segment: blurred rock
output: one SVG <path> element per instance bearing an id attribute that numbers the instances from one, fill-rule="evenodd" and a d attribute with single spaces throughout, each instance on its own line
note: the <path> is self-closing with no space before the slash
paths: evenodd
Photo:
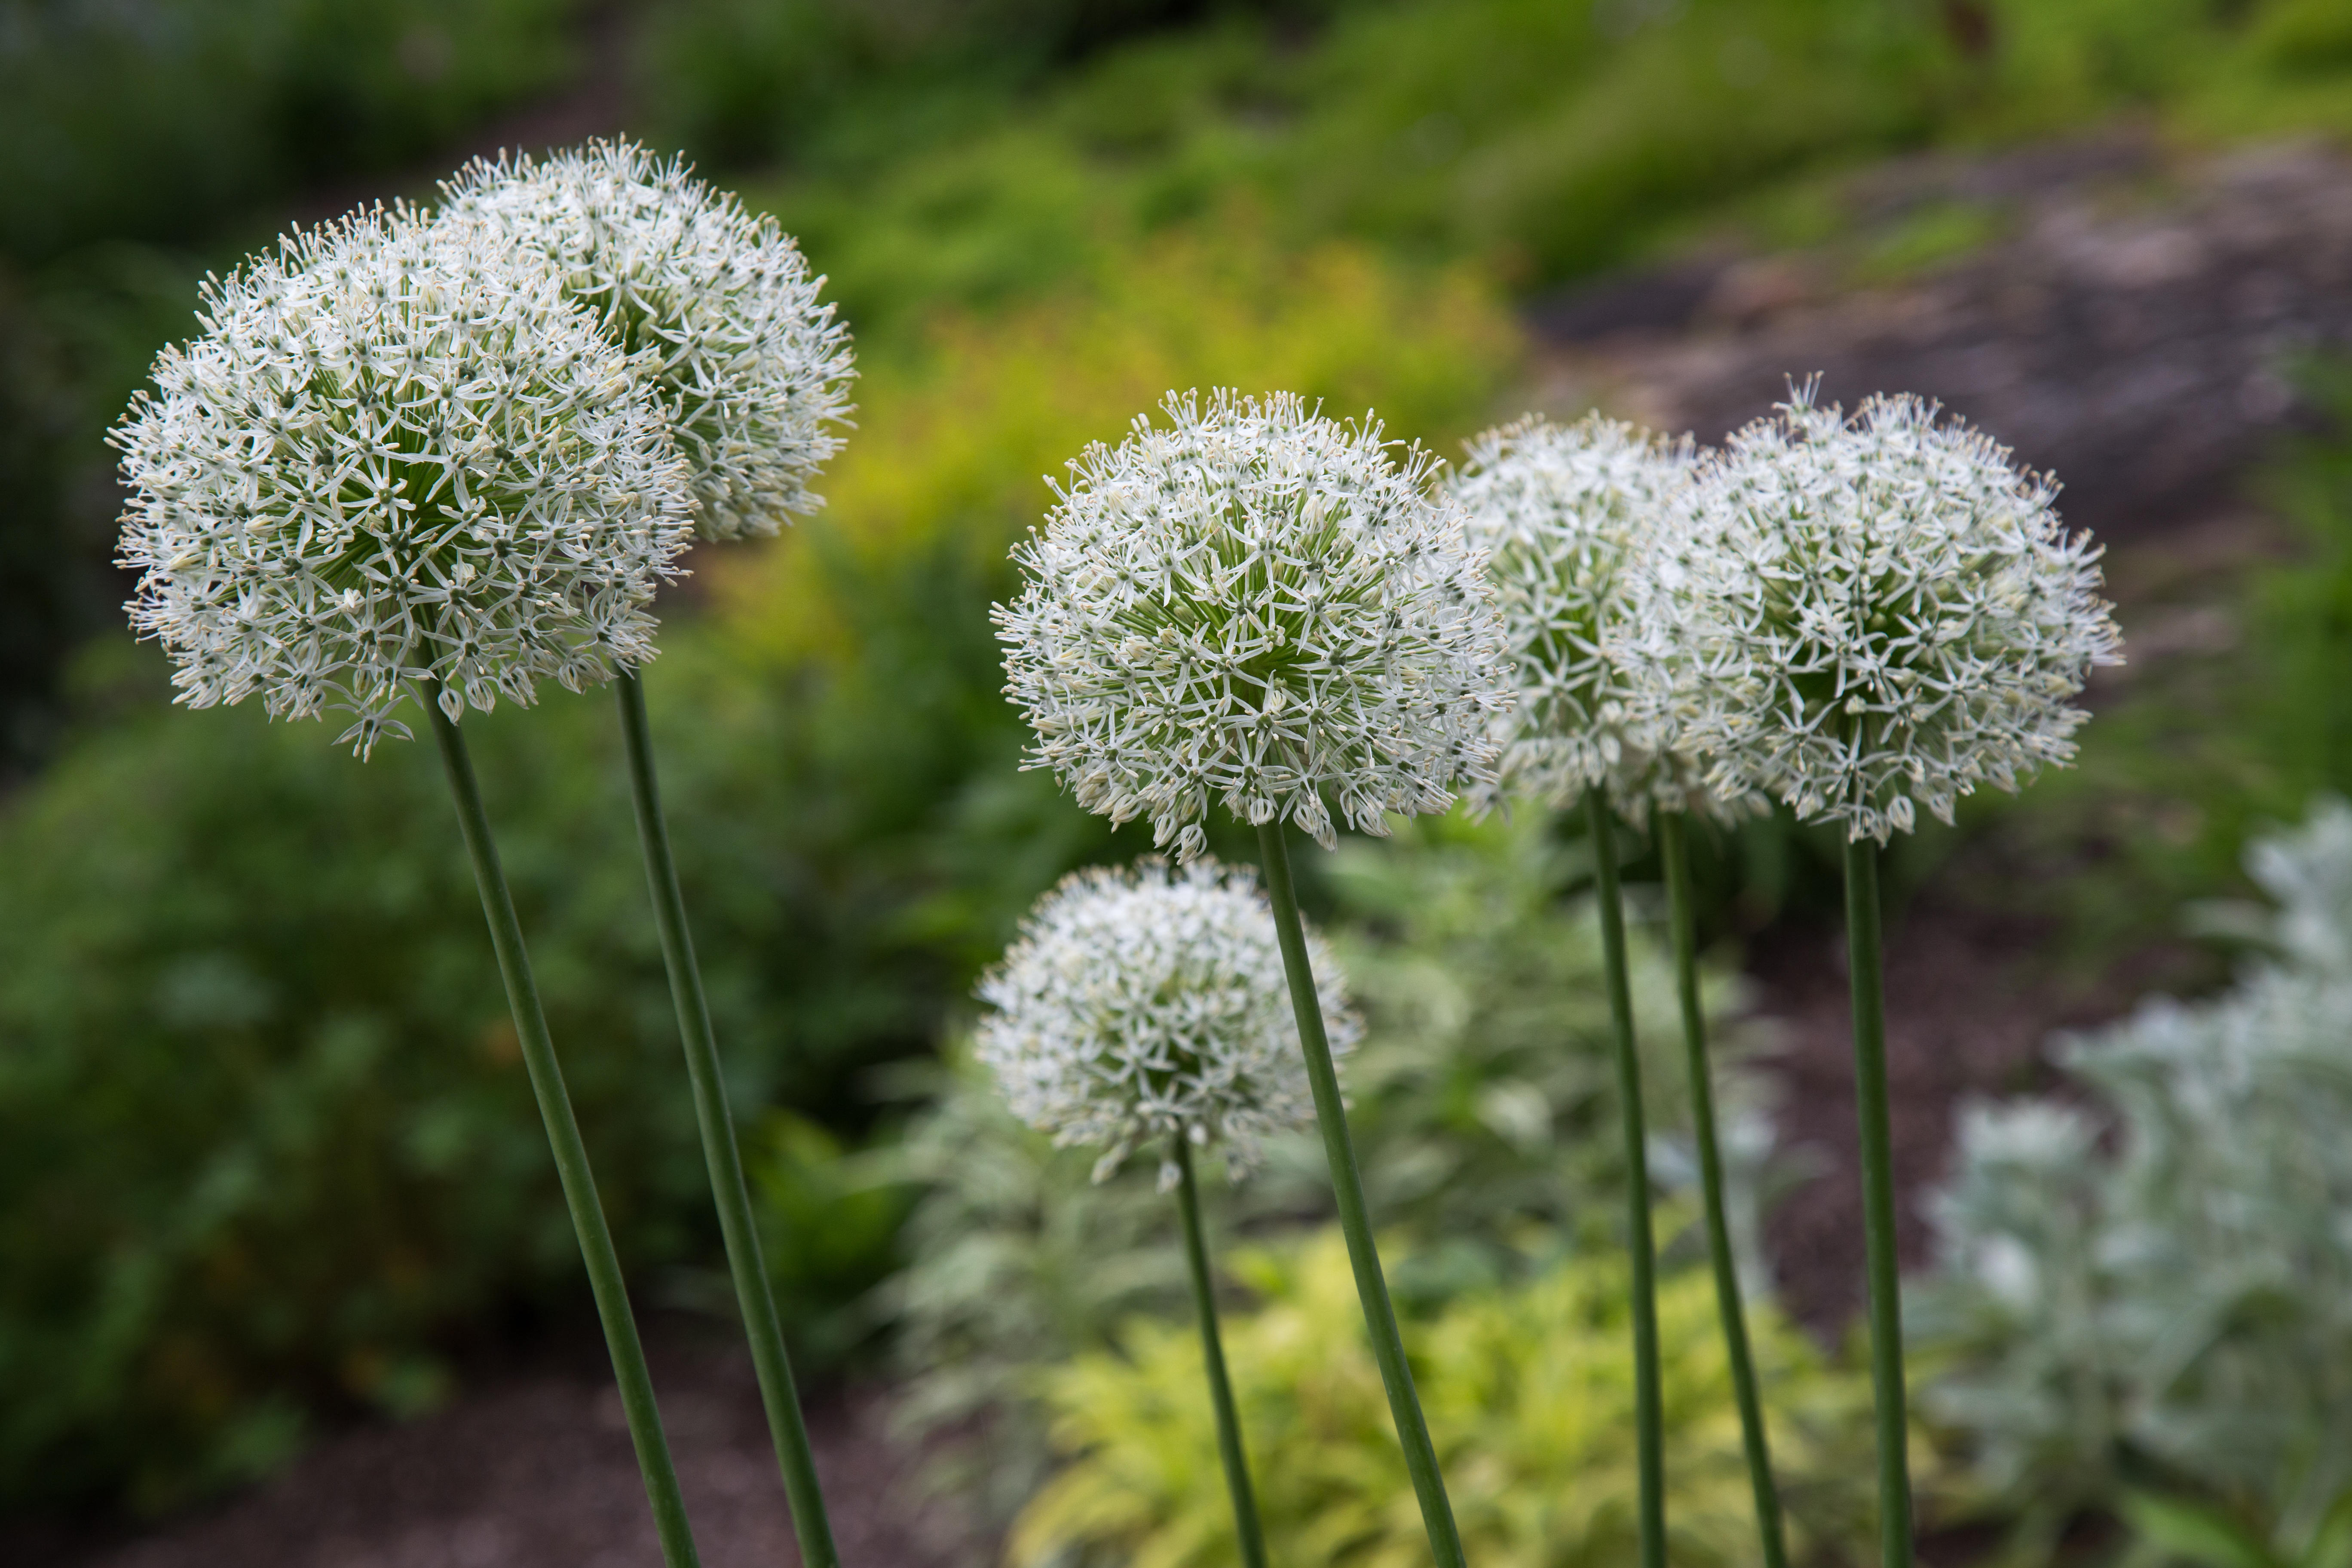
<path id="1" fill-rule="evenodd" d="M 1552 353 L 1544 402 L 1567 412 L 1596 399 L 1654 426 L 1715 441 L 1785 396 L 1789 379 L 1821 374 L 1822 397 L 1849 404 L 1874 391 L 1910 391 L 1938 399 L 2064 481 L 2066 517 L 2114 538 L 2158 531 L 2222 501 L 2270 439 L 2301 419 L 2294 382 L 2297 359 L 2325 350 L 2352 353 L 2352 158 L 2315 143 L 2294 143 L 2168 164 L 2145 142 L 2116 139 L 1970 161 L 1938 155 L 1873 172 L 1843 193 L 1844 206 L 1867 234 L 1943 203 L 1984 203 L 2000 214 L 2000 237 L 1886 283 L 1839 284 L 1861 269 L 1850 246 L 1661 270 L 1649 288 L 1628 277 L 1538 303 L 1528 323 Z"/>

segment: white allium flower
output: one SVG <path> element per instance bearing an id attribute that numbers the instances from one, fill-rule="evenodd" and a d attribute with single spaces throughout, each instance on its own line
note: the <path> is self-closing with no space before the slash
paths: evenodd
<path id="1" fill-rule="evenodd" d="M 1141 416 L 1120 447 L 1089 446 L 1042 529 L 1013 552 L 1027 581 L 1016 602 L 995 611 L 1013 698 L 1037 732 L 1030 765 L 1051 765 L 1086 807 L 1119 822 L 1148 816 L 1157 843 L 1190 859 L 1205 842 L 1201 822 L 1213 795 L 1251 824 L 1289 819 L 1328 847 L 1336 837 L 1326 795 L 1355 828 L 1383 835 L 1385 813 L 1444 811 L 1458 784 L 1493 778 L 1490 716 L 1510 701 L 1501 631 L 1479 553 L 1466 544 L 1459 506 L 1429 493 L 1430 459 L 1416 447 L 1394 462 L 1376 422 L 1341 424 L 1316 415 L 1288 393 L 1250 399 L 1220 389 L 1202 408 L 1195 395 L 1168 395 L 1166 429 Z"/>
<path id="2" fill-rule="evenodd" d="M 1601 785 L 1619 810 L 1639 824 L 1654 804 L 1665 809 L 1729 812 L 1704 785 L 1701 762 L 1678 751 L 1670 709 L 1643 700 L 1647 662 L 1621 657 L 1627 639 L 1641 631 L 1641 559 L 1660 537 L 1680 531 L 1695 456 L 1689 440 L 1671 441 L 1596 413 L 1566 426 L 1532 416 L 1484 435 L 1469 445 L 1467 464 L 1446 487 L 1468 511 L 1470 539 L 1487 552 L 1519 689 L 1517 710 L 1496 721 L 1503 756 L 1497 783 L 1475 794 L 1487 806 L 1507 794 L 1528 795 L 1553 808 L 1573 804 L 1591 786 Z"/>
<path id="3" fill-rule="evenodd" d="M 1313 1121 L 1313 1104 L 1272 911 L 1251 873 L 1203 858 L 1179 870 L 1150 858 L 1125 871 L 1097 868 L 1074 873 L 1038 902 L 1012 948 L 981 983 L 978 996 L 996 1010 L 980 1026 L 976 1055 L 994 1074 L 1020 1120 L 1053 1135 L 1055 1146 L 1108 1145 L 1093 1173 L 1104 1181 L 1139 1143 L 1181 1134 L 1196 1146 L 1220 1142 L 1234 1180 L 1257 1163 L 1263 1137 Z M 1349 1052 L 1361 1036 L 1336 959 L 1311 930 L 1307 940 L 1334 1058 Z M 1172 1159 L 1160 1169 L 1163 1192 L 1178 1180 Z"/>
<path id="4" fill-rule="evenodd" d="M 312 717 L 331 707 L 356 716 L 344 736 L 364 756 L 383 733 L 408 733 L 388 716 L 413 680 L 438 679 L 445 710 L 531 700 L 542 677 L 577 689 L 654 656 L 646 604 L 689 537 L 685 467 L 623 358 L 542 265 L 488 239 L 378 209 L 281 240 L 279 250 L 203 287 L 202 337 L 165 350 L 112 436 L 128 490 L 120 559 L 142 572 L 131 619 L 173 657 L 180 700 L 199 708 L 260 694 L 274 717 Z"/>
<path id="5" fill-rule="evenodd" d="M 2007 449 L 1915 396 L 1873 396 L 1849 419 L 1812 405 L 1809 389 L 1701 462 L 1693 529 L 1656 560 L 1663 607 L 1654 618 L 1682 638 L 1672 700 L 1687 744 L 1709 756 L 1717 787 L 1769 792 L 1810 821 L 1839 821 L 1853 840 L 1912 829 L 1919 805 L 1948 823 L 1956 798 L 1986 783 L 2011 791 L 2041 766 L 2069 762 L 2084 713 L 2071 704 L 2092 666 L 2120 661 L 2119 643 L 2088 535 L 2068 536 L 2053 505 L 2055 485 L 2013 467 Z"/>
<path id="6" fill-rule="evenodd" d="M 661 162 L 633 142 L 599 142 L 537 162 L 526 155 L 473 162 L 444 185 L 446 217 L 488 223 L 557 266 L 572 298 L 587 306 L 657 386 L 691 469 L 698 527 L 706 538 L 720 539 L 774 534 L 788 514 L 811 512 L 822 500 L 807 489 L 817 469 L 838 450 L 852 367 L 847 335 L 795 243 L 771 216 L 751 215 L 737 198 L 694 179 L 682 161 Z"/>

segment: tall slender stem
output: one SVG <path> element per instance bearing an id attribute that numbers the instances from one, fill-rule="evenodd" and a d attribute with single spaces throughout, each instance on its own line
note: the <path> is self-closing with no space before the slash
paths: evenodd
<path id="1" fill-rule="evenodd" d="M 1907 1430 L 1885 1054 L 1877 847 L 1868 839 L 1849 839 L 1844 857 L 1847 926 L 1866 1245 L 1867 1293 L 1878 1454 L 1883 1568 L 1909 1568 L 1912 1559 L 1911 1509 L 1907 1464 Z"/>
<path id="2" fill-rule="evenodd" d="M 662 951 L 680 1030 L 707 1169 L 739 1303 L 803 1561 L 807 1568 L 838 1568 L 839 1562 L 771 1284 L 761 1253 L 708 1006 L 697 963 L 661 803 L 641 680 L 629 671 L 616 680 L 635 810 Z"/>
<path id="3" fill-rule="evenodd" d="M 1698 985 L 1695 916 L 1685 814 L 1662 810 L 1655 813 L 1656 835 L 1665 876 L 1679 1003 L 1685 1038 L 1707 1240 L 1753 1492 L 1765 1568 L 1786 1568 L 1787 1558 L 1783 1527 L 1727 1217 L 1705 1019 Z"/>
<path id="4" fill-rule="evenodd" d="M 570 1103 L 468 752 L 459 727 L 440 709 L 440 683 L 427 680 L 420 687 L 450 785 L 522 1052 L 587 1271 L 667 1568 L 696 1568 L 698 1561 L 616 1253 L 595 1190 L 588 1155 Z"/>
<path id="5" fill-rule="evenodd" d="M 1205 1369 L 1216 1421 L 1219 1448 L 1234 1511 L 1237 1537 L 1244 1568 L 1267 1568 L 1262 1528 L 1247 1467 L 1240 1423 L 1222 1348 L 1211 1271 L 1203 1236 L 1194 1170 L 1188 1141 L 1181 1132 L 1172 1137 L 1173 1159 L 1179 1173 L 1178 1200 L 1182 1222 L 1186 1257 L 1203 1349 Z"/>
<path id="6" fill-rule="evenodd" d="M 1628 982 L 1626 950 L 1612 814 L 1597 786 L 1586 792 L 1586 812 L 1594 863 L 1627 1170 L 1627 1207 L 1636 1401 L 1639 1551 L 1642 1568 L 1664 1568 L 1665 1557 L 1662 1401 L 1654 1271 L 1654 1254 L 1641 1072 Z"/>
<path id="7" fill-rule="evenodd" d="M 1297 909 L 1284 826 L 1277 821 L 1260 825 L 1259 835 L 1269 895 L 1342 1227 L 1370 1336 L 1391 1409 L 1393 1420 L 1438 1568 L 1465 1568 L 1465 1557 L 1429 1431 L 1416 1394 L 1376 1248 Z"/>

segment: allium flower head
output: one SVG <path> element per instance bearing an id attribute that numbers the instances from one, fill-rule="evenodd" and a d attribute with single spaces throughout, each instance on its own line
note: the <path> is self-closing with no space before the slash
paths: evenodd
<path id="1" fill-rule="evenodd" d="M 846 389 L 853 374 L 847 334 L 793 239 L 769 216 L 754 216 L 731 195 L 714 191 L 677 161 L 665 163 L 628 142 L 598 142 L 536 162 L 527 155 L 475 161 L 444 185 L 448 219 L 486 223 L 554 263 L 572 298 L 589 308 L 657 386 L 688 463 L 698 531 L 713 539 L 773 534 L 788 514 L 809 512 L 822 503 L 807 485 L 841 444 L 834 427 L 847 414 Z"/>
<path id="2" fill-rule="evenodd" d="M 1394 462 L 1376 422 L 1341 424 L 1318 416 L 1287 393 L 1251 399 L 1218 390 L 1202 408 L 1195 395 L 1169 395 L 1164 429 L 1141 417 L 1121 446 L 1087 447 L 1044 527 L 1013 552 L 1027 579 L 1018 600 L 995 611 L 1013 697 L 1038 735 L 1031 765 L 1052 765 L 1084 806 L 1119 822 L 1148 816 L 1157 843 L 1189 859 L 1205 842 L 1201 822 L 1213 795 L 1249 823 L 1291 820 L 1328 847 L 1336 837 L 1327 796 L 1357 829 L 1384 834 L 1384 813 L 1444 811 L 1457 784 L 1491 780 L 1496 758 L 1489 717 L 1510 701 L 1500 629 L 1479 554 L 1465 543 L 1459 507 L 1429 492 L 1429 459 L 1416 448 Z"/>
<path id="3" fill-rule="evenodd" d="M 1272 911 L 1250 873 L 1202 858 L 1179 870 L 1150 858 L 1127 870 L 1095 868 L 1074 873 L 1038 902 L 1011 950 L 978 987 L 981 999 L 996 1009 L 980 1027 L 977 1058 L 994 1072 L 1015 1114 L 1064 1146 L 1108 1145 L 1093 1176 L 1104 1181 L 1139 1143 L 1181 1133 L 1197 1147 L 1219 1142 L 1235 1180 L 1258 1161 L 1262 1137 L 1313 1120 L 1313 1106 Z M 1319 936 L 1308 932 L 1308 948 L 1334 1056 L 1351 1050 L 1361 1035 L 1338 965 Z M 1178 1179 L 1172 1160 L 1160 1167 L 1163 1191 Z"/>
<path id="4" fill-rule="evenodd" d="M 543 267 L 477 232 L 451 231 L 406 213 L 372 211 L 297 236 L 203 289 L 202 337 L 165 350 L 112 437 L 129 492 L 120 559 L 142 573 L 131 618 L 174 658 L 179 700 L 200 708 L 260 693 L 274 717 L 310 717 L 331 707 L 355 715 L 344 736 L 363 756 L 383 732 L 408 732 L 388 716 L 412 680 L 438 679 L 446 710 L 532 700 L 542 677 L 576 689 L 654 655 L 646 605 L 689 536 L 685 467 L 621 355 Z"/>
<path id="5" fill-rule="evenodd" d="M 1446 487 L 1467 510 L 1471 541 L 1487 552 L 1513 661 L 1519 703 L 1496 725 L 1503 744 L 1499 780 L 1474 796 L 1486 805 L 1507 794 L 1528 795 L 1557 808 L 1598 784 L 1637 824 L 1651 808 L 1726 810 L 1703 784 L 1700 763 L 1678 752 L 1669 709 L 1642 700 L 1643 662 L 1628 667 L 1620 656 L 1630 636 L 1639 630 L 1640 563 L 1657 539 L 1681 529 L 1694 456 L 1688 440 L 1671 442 L 1595 413 L 1565 427 L 1534 416 L 1483 435 L 1470 445 L 1466 465 Z"/>
<path id="6" fill-rule="evenodd" d="M 2119 662 L 2119 643 L 2088 535 L 2068 536 L 2053 508 L 2054 484 L 2017 469 L 2005 448 L 1915 396 L 1873 396 L 1849 419 L 1812 405 L 1809 392 L 1739 433 L 1700 466 L 1696 527 L 1661 560 L 1660 579 L 1687 653 L 1673 694 L 1688 740 L 1710 757 L 1721 784 L 1772 793 L 1807 819 L 1843 823 L 1850 838 L 1886 838 L 1915 825 L 1916 803 L 1948 823 L 1957 797 L 1986 783 L 2011 791 L 2041 766 L 2069 762 L 2084 713 L 2071 704 L 2093 665 Z"/>

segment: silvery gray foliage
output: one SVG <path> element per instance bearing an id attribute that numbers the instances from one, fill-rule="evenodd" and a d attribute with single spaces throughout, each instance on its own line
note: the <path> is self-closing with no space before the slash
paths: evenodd
<path id="1" fill-rule="evenodd" d="M 977 994 L 994 1009 L 977 1031 L 976 1058 L 994 1073 L 1015 1115 L 1064 1146 L 1105 1146 L 1093 1179 L 1105 1181 L 1138 1144 L 1181 1133 L 1197 1147 L 1218 1143 L 1235 1180 L 1258 1161 L 1264 1138 L 1313 1120 L 1314 1110 L 1272 911 L 1251 873 L 1202 858 L 1178 870 L 1149 858 L 1124 871 L 1097 868 L 1074 873 L 1039 900 L 1004 959 L 982 979 Z M 1335 1058 L 1353 1048 L 1361 1032 L 1336 961 L 1318 935 L 1307 934 L 1318 997 Z M 1177 1166 L 1168 1159 L 1160 1169 L 1163 1191 L 1175 1184 Z"/>
<path id="2" fill-rule="evenodd" d="M 1201 821 L 1213 796 L 1253 825 L 1288 819 L 1328 847 L 1336 839 L 1332 811 L 1360 832 L 1385 834 L 1385 814 L 1444 811 L 1459 787 L 1493 779 L 1492 716 L 1511 702 L 1501 631 L 1479 553 L 1466 543 L 1459 507 L 1430 492 L 1430 459 L 1416 447 L 1394 459 L 1377 423 L 1324 419 L 1289 393 L 1259 397 L 1169 394 L 1164 428 L 1141 416 L 1119 447 L 1093 444 L 1075 462 L 1045 525 L 1013 552 L 1025 583 L 1014 603 L 995 608 L 1011 696 L 1037 734 L 1029 766 L 1052 766 L 1083 805 L 1118 823 L 1148 816 L 1157 844 L 1189 860 L 1205 845 Z"/>
<path id="3" fill-rule="evenodd" d="M 1762 793 L 1788 802 L 1804 820 L 1839 822 L 1852 839 L 1885 840 L 1914 826 L 1917 805 L 1949 822 L 1956 799 L 1984 784 L 2012 791 L 2041 766 L 2069 762 L 2084 713 L 2071 704 L 2092 666 L 2120 661 L 2119 643 L 2088 535 L 2067 536 L 2054 509 L 2055 486 L 2015 468 L 2006 449 L 1916 396 L 1872 396 L 1852 416 L 1813 405 L 1809 388 L 1700 461 L 1688 530 L 1654 557 L 1655 609 L 1644 616 L 1643 642 L 1672 680 L 1663 700 L 1687 747 L 1709 757 L 1711 783 L 1727 794 Z"/>
<path id="4" fill-rule="evenodd" d="M 272 716 L 354 715 L 343 736 L 364 757 L 382 735 L 408 733 L 391 715 L 411 681 L 438 679 L 446 711 L 532 700 L 542 678 L 576 690 L 654 657 L 648 602 L 690 536 L 686 467 L 625 360 L 543 266 L 486 234 L 375 209 L 281 239 L 279 248 L 203 286 L 200 338 L 165 349 L 112 435 L 128 494 L 119 559 L 141 574 L 130 616 L 173 657 L 180 700 L 199 708 L 260 694 Z"/>
<path id="5" fill-rule="evenodd" d="M 681 160 L 662 161 L 633 142 L 599 141 L 537 161 L 524 154 L 475 161 L 443 185 L 449 221 L 484 223 L 553 263 L 572 298 L 590 310 L 656 388 L 690 469 L 697 526 L 706 539 L 772 535 L 790 514 L 811 512 L 822 503 L 808 487 L 817 469 L 837 451 L 853 369 L 847 333 L 795 243 L 772 217 L 748 213 L 737 198 L 694 178 Z"/>
<path id="6" fill-rule="evenodd" d="M 2080 1504 L 2114 1501 L 2133 1453 L 2221 1496 L 2292 1556 L 2352 1488 L 2352 806 L 2326 801 L 2300 830 L 2254 846 L 2247 868 L 2276 905 L 2263 919 L 2240 910 L 2234 927 L 2268 949 L 2227 994 L 2203 1004 L 2153 1001 L 2120 1025 L 2064 1045 L 2059 1059 L 2094 1094 L 2095 1110 L 2043 1099 L 1966 1110 L 1953 1174 L 1928 1205 L 1937 1237 L 1936 1270 L 1909 1298 L 1912 1335 L 1943 1370 L 1920 1392 L 1924 1413 L 1968 1439 L 1980 1478 L 2011 1502 L 2058 1515 Z"/>
<path id="7" fill-rule="evenodd" d="M 1687 437 L 1675 442 L 1596 413 L 1565 426 L 1534 416 L 1485 433 L 1469 445 L 1467 464 L 1445 487 L 1467 511 L 1471 542 L 1486 552 L 1509 647 L 1519 701 L 1495 726 L 1502 749 L 1498 781 L 1473 794 L 1482 806 L 1520 795 L 1558 809 L 1601 784 L 1619 811 L 1639 825 L 1652 806 L 1730 816 L 1735 808 L 1705 787 L 1701 762 L 1678 751 L 1672 709 L 1643 698 L 1656 661 L 1622 657 L 1641 639 L 1643 558 L 1663 536 L 1683 527 L 1695 453 Z"/>

